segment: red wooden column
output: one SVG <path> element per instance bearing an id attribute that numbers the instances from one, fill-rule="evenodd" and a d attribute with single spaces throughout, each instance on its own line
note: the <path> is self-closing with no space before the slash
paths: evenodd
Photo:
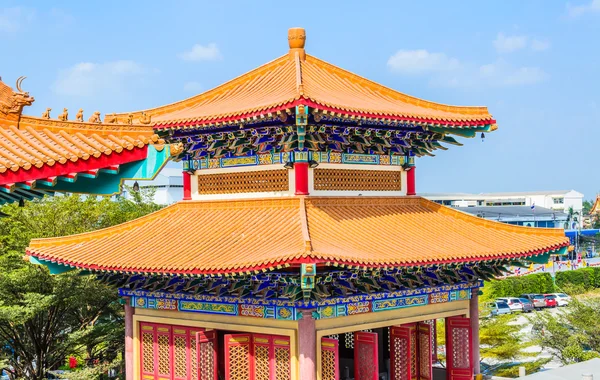
<path id="1" fill-rule="evenodd" d="M 134 347 L 133 338 L 133 320 L 134 308 L 130 304 L 130 299 L 126 297 L 125 302 L 125 354 L 126 380 L 134 380 L 134 358 L 133 351 Z"/>
<path id="2" fill-rule="evenodd" d="M 407 195 L 416 195 L 416 180 L 415 176 L 416 172 L 416 168 L 417 167 L 413 166 L 408 168 L 407 175 Z"/>
<path id="3" fill-rule="evenodd" d="M 300 379 L 305 380 L 316 380 L 316 333 L 315 320 L 312 315 L 312 310 L 302 310 L 302 318 L 298 322 L 299 350 L 299 359 Z"/>
<path id="4" fill-rule="evenodd" d="M 309 166 L 308 162 L 297 162 L 294 164 L 295 178 L 295 195 L 309 195 L 308 186 L 308 172 Z"/>
<path id="5" fill-rule="evenodd" d="M 183 200 L 191 200 L 191 176 L 187 171 L 183 171 Z"/>
<path id="6" fill-rule="evenodd" d="M 471 332 L 472 344 L 471 344 L 473 363 L 473 368 L 474 374 L 480 374 L 480 354 L 479 350 L 480 346 L 479 329 L 479 320 L 478 299 L 478 295 L 479 289 L 475 287 L 472 291 L 470 302 L 470 312 Z"/>

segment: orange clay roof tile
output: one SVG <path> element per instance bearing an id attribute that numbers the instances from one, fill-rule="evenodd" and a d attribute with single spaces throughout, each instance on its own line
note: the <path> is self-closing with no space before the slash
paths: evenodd
<path id="1" fill-rule="evenodd" d="M 362 266 L 391 266 L 422 265 L 452 261 L 472 261 L 511 257 L 525 257 L 559 249 L 569 243 L 561 230 L 519 227 L 481 219 L 418 197 L 358 197 L 354 198 L 308 197 L 271 199 L 181 202 L 131 222 L 94 232 L 64 237 L 32 240 L 26 253 L 37 258 L 88 269 L 170 273 L 223 273 L 272 268 L 282 264 L 295 264 L 308 261 L 317 261 Z"/>
<path id="2" fill-rule="evenodd" d="M 343 113 L 349 113 L 363 116 L 409 118 L 436 121 L 494 123 L 486 107 L 465 107 L 440 104 L 409 96 L 364 78 L 309 55 L 304 60 L 292 59 L 288 54 L 200 95 L 173 104 L 143 111 L 152 116 L 152 122 L 158 126 L 165 126 L 196 122 L 203 123 L 233 117 L 240 117 L 258 112 L 271 111 L 302 98 L 317 105 Z M 142 111 L 132 114 L 138 118 Z"/>
<path id="3" fill-rule="evenodd" d="M 64 164 L 68 161 L 75 162 L 80 159 L 86 160 L 90 157 L 98 157 L 136 148 L 141 148 L 148 144 L 160 142 L 150 126 L 110 125 L 70 122 L 62 122 L 27 116 L 22 116 L 19 122 L 20 127 L 16 128 L 16 122 L 11 122 L 7 120 L 0 120 L 0 174 L 10 171 L 28 170 L 33 166 L 41 169 L 44 165 L 53 166 L 59 164 Z"/>

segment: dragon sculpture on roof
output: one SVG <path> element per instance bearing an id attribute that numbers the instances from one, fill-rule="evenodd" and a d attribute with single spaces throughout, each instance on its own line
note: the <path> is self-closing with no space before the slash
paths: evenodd
<path id="1" fill-rule="evenodd" d="M 26 92 L 22 90 L 21 85 L 23 81 L 26 77 L 22 76 L 17 79 L 16 84 L 17 91 L 16 92 L 10 87 L 5 84 L 0 80 L 0 115 L 12 118 L 11 116 L 18 118 L 21 114 L 24 107 L 29 106 L 36 100 Z"/>

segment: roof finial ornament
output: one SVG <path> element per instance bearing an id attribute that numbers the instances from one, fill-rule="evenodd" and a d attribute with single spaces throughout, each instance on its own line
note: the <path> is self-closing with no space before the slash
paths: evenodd
<path id="1" fill-rule="evenodd" d="M 305 49 L 304 51 L 305 46 L 306 36 L 305 29 L 297 27 L 298 28 L 290 28 L 288 31 L 288 40 L 290 51 L 290 56 L 293 60 L 298 52 L 300 60 L 304 61 L 305 57 Z"/>

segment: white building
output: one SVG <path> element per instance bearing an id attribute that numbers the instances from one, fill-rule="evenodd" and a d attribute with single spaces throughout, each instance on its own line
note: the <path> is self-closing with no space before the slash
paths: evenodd
<path id="1" fill-rule="evenodd" d="M 147 188 L 151 188 L 155 190 L 154 199 L 155 203 L 160 204 L 171 204 L 179 201 L 183 199 L 183 179 L 182 170 L 179 168 L 173 168 L 165 167 L 160 172 L 152 181 L 139 181 L 138 184 L 141 189 Z M 131 186 L 136 182 L 133 181 L 125 181 L 126 185 Z M 121 195 L 126 197 L 130 196 L 125 189 Z"/>
<path id="2" fill-rule="evenodd" d="M 564 190 L 562 191 L 515 192 L 497 193 L 481 193 L 477 194 L 465 193 L 424 193 L 418 194 L 424 197 L 441 204 L 452 207 L 488 207 L 511 206 L 533 206 L 545 208 L 557 212 L 568 214 L 571 207 L 578 221 L 581 225 L 582 220 L 581 216 L 583 207 L 583 194 L 574 190 Z"/>

